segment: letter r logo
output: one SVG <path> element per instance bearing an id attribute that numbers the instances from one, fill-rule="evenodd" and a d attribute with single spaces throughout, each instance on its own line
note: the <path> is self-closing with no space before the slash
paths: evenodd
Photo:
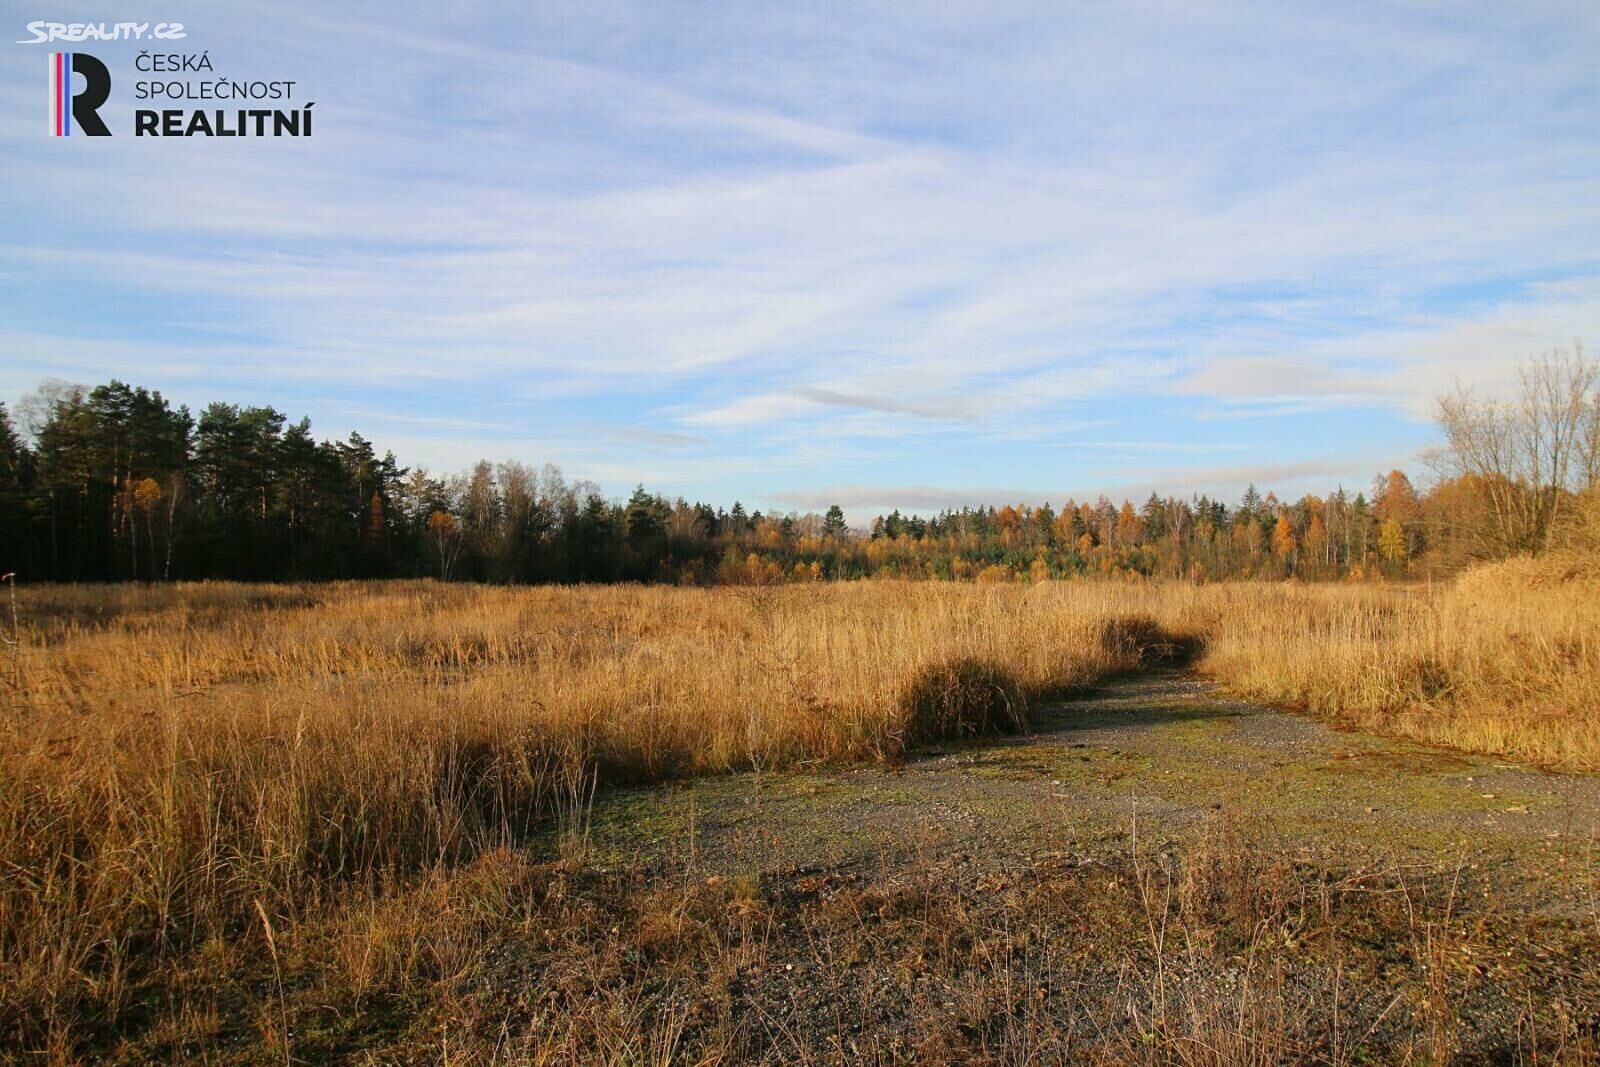
<path id="1" fill-rule="evenodd" d="M 110 136 L 110 131 L 97 112 L 110 95 L 111 81 L 107 67 L 95 57 L 89 54 L 60 52 L 50 54 L 50 131 L 55 136 L 70 136 L 73 121 L 89 136 Z M 81 92 L 73 93 L 73 73 L 84 75 L 85 86 Z"/>

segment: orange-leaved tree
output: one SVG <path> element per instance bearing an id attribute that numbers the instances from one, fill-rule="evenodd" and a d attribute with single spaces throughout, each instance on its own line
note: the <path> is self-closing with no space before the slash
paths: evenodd
<path id="1" fill-rule="evenodd" d="M 1270 540 L 1273 554 L 1292 569 L 1298 545 L 1293 529 L 1286 515 L 1279 515 Z"/>

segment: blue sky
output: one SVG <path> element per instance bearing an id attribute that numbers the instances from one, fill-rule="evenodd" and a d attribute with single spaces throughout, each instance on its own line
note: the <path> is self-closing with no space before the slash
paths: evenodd
<path id="1" fill-rule="evenodd" d="M 28 21 L 179 21 L 224 77 L 292 78 L 317 115 L 312 139 L 135 139 L 130 128 L 136 42 L 80 44 L 112 68 L 111 139 L 45 135 L 46 45 L 5 44 L 0 84 L 0 399 L 13 403 L 46 376 L 94 384 L 116 375 L 196 406 L 212 398 L 273 405 L 332 437 L 357 429 L 410 462 L 452 471 L 480 457 L 554 463 L 623 495 L 637 482 L 687 498 L 806 510 L 838 501 L 853 513 L 1168 490 L 1237 494 L 1249 480 L 1290 495 L 1408 465 L 1431 440 L 1430 399 L 1456 382 L 1504 389 L 1519 359 L 1600 330 L 1600 9 L 1590 0 L 1527 4 L 1057 3 L 825 4 L 544 3 L 437 5 L 7 4 L 0 41 L 23 40 Z"/>

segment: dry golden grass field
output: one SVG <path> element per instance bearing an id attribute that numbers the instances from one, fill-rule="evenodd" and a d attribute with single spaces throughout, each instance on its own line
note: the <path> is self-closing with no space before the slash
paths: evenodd
<path id="1" fill-rule="evenodd" d="M 0 1056 L 19 1062 L 119 1061 L 742 1062 L 769 1054 L 774 1062 L 1057 1062 L 1026 993 L 1009 990 L 1003 1031 L 975 1051 L 950 1044 L 856 1045 L 783 1026 L 707 1022 L 674 985 L 746 966 L 727 947 L 797 935 L 759 869 L 741 881 L 595 869 L 590 822 L 596 803 L 616 790 L 730 773 L 824 775 L 859 764 L 896 766 L 929 746 L 1029 731 L 1046 709 L 1128 673 L 1181 664 L 1237 699 L 1304 710 L 1342 726 L 1577 773 L 1600 768 L 1600 581 L 1584 564 L 1525 562 L 1470 572 L 1453 586 L 1070 583 L 988 585 L 874 582 L 712 590 L 651 587 L 497 588 L 422 582 L 296 586 L 43 587 L 18 592 L 16 655 L 4 661 L 0 802 Z M 1211 835 L 1172 902 L 1174 920 L 1222 907 L 1212 927 L 1253 947 L 1315 911 L 1327 919 L 1329 884 L 1408 903 L 1401 936 L 1426 1002 L 1429 953 L 1449 952 L 1451 894 L 1423 876 L 1320 874 L 1320 904 L 1269 877 L 1257 847 Z M 1124 1022 L 1077 1035 L 1074 1056 L 1111 1062 L 1374 1062 L 1354 1032 L 1340 1035 L 1336 977 L 1331 1031 L 1302 1025 L 1279 962 L 1225 1012 L 1186 999 L 1188 1024 Z M 593 992 L 558 1013 L 566 1029 L 508 1009 L 496 1023 L 461 1006 L 508 932 L 631 963 L 633 1001 Z M 1561 1024 L 1536 1011 L 1520 1026 L 1534 1055 L 1583 1057 L 1591 1004 L 1565 1003 Z M 1137 839 L 1119 858 L 1137 931 L 1168 915 Z M 1412 1029 L 1376 1054 L 1436 1063 L 1453 1055 L 1449 1027 L 1417 1008 Z M 1170 946 L 1129 952 L 1147 1005 L 1179 995 L 1149 992 Z M 1252 884 L 1196 888 L 1194 871 L 1230 863 Z M 908 902 L 871 905 L 961 912 L 928 884 Z M 1420 926 L 1412 890 L 1425 884 L 1444 913 Z M 946 957 L 984 940 L 971 928 L 944 932 Z M 1404 1014 L 1373 1009 L 1369 1040 Z M 559 993 L 549 957 L 528 970 Z M 1405 909 L 1361 919 L 1379 932 Z M 1067 907 L 1060 885 L 1037 914 Z"/>

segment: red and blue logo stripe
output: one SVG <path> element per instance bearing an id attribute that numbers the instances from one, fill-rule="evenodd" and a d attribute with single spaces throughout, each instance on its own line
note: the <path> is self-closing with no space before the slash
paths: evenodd
<path id="1" fill-rule="evenodd" d="M 54 136 L 70 136 L 72 123 L 71 106 L 72 53 L 59 52 L 50 54 L 50 111 L 51 131 Z"/>

